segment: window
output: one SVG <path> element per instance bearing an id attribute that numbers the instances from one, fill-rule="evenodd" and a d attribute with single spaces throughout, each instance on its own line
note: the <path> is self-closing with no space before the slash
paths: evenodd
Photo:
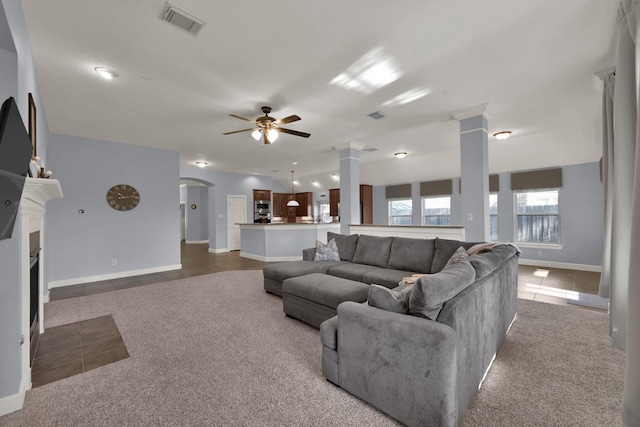
<path id="1" fill-rule="evenodd" d="M 451 210 L 450 206 L 451 204 L 451 200 L 450 196 L 446 196 L 442 197 L 429 197 L 423 198 L 423 225 L 450 225 Z"/>
<path id="2" fill-rule="evenodd" d="M 389 200 L 389 225 L 412 225 L 412 199 L 406 199 L 404 200 Z"/>
<path id="3" fill-rule="evenodd" d="M 546 190 L 544 191 L 523 191 L 515 193 L 516 201 L 516 241 L 526 243 L 559 244 L 559 235 L 558 231 L 559 225 L 558 190 Z"/>
<path id="4" fill-rule="evenodd" d="M 328 223 L 332 222 L 332 218 L 330 214 L 330 204 L 328 203 L 321 203 L 320 206 L 320 216 L 319 221 L 323 223 Z"/>
<path id="5" fill-rule="evenodd" d="M 494 193 L 489 195 L 490 232 L 489 240 L 493 241 L 498 241 L 498 195 Z"/>

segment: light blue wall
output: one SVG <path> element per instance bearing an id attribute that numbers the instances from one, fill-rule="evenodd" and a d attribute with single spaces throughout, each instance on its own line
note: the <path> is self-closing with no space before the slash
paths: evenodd
<path id="1" fill-rule="evenodd" d="M 41 102 L 33 63 L 33 59 L 21 2 L 17 0 L 0 0 L 0 103 L 11 96 L 15 98 L 26 129 L 28 126 L 28 94 L 32 92 L 36 104 L 37 116 L 38 154 L 42 156 L 45 164 L 48 132 L 45 112 Z M 20 292 L 21 274 L 18 261 L 21 248 L 18 236 L 14 233 L 13 238 L 0 241 L 0 399 L 18 393 L 21 377 L 21 365 L 19 340 L 21 327 L 21 303 Z M 18 230 L 22 221 L 18 217 L 13 230 Z"/>
<path id="2" fill-rule="evenodd" d="M 592 266 L 601 266 L 604 236 L 603 231 L 604 219 L 603 215 L 604 195 L 599 176 L 599 164 L 596 162 L 562 167 L 563 186 L 559 191 L 560 215 L 560 237 L 562 249 L 529 248 L 521 244 L 523 252 L 520 259 Z M 515 236 L 514 213 L 514 197 L 510 187 L 510 172 L 499 173 L 500 189 L 498 196 L 499 221 L 498 226 L 499 234 L 498 239 L 502 241 L 513 241 Z M 374 224 L 388 224 L 388 211 L 385 193 L 385 186 L 376 186 L 374 190 Z M 461 198 L 459 191 L 459 178 L 453 178 L 453 193 L 451 199 L 451 225 L 462 225 Z M 419 194 L 415 189 L 420 183 L 412 183 L 413 217 L 416 224 L 415 217 L 420 218 L 421 202 Z"/>
<path id="3" fill-rule="evenodd" d="M 48 231 L 45 243 L 49 256 L 47 264 L 49 282 L 75 280 L 147 269 L 165 270 L 180 265 L 179 202 L 179 157 L 177 152 L 63 135 L 52 134 L 50 139 L 49 163 L 64 192 L 64 198 L 50 201 L 47 207 L 46 226 Z M 125 212 L 116 211 L 107 204 L 106 191 L 115 184 L 130 184 L 138 190 L 141 197 L 139 205 L 133 210 Z M 111 265 L 114 258 L 117 264 Z"/>
<path id="4" fill-rule="evenodd" d="M 209 229 L 209 249 L 214 252 L 228 250 L 227 229 L 227 195 L 245 195 L 247 200 L 247 222 L 252 222 L 254 217 L 253 196 L 253 189 L 273 190 L 273 182 L 272 177 L 215 171 L 208 168 L 201 168 L 194 166 L 183 166 L 180 170 L 180 177 L 184 179 L 192 179 L 209 185 L 208 189 L 209 215 L 208 225 Z"/>
<path id="5" fill-rule="evenodd" d="M 200 186 L 189 186 L 187 189 L 186 214 L 186 242 L 202 242 L 208 240 L 209 230 L 209 215 L 208 192 L 208 187 Z M 195 204 L 196 209 L 191 208 Z"/>

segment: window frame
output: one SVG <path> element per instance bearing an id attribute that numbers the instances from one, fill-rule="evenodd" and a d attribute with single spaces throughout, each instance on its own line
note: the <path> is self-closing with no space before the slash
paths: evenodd
<path id="1" fill-rule="evenodd" d="M 522 247 L 542 249 L 562 249 L 563 245 L 561 243 L 561 213 L 560 188 L 546 188 L 542 189 L 513 190 L 514 232 L 514 241 L 518 246 Z M 519 240 L 518 225 L 518 216 L 538 216 L 557 217 L 557 223 L 556 242 L 546 242 L 521 241 Z M 545 192 L 557 192 L 557 200 L 558 212 L 555 214 L 538 213 L 534 214 L 518 214 L 518 195 L 525 193 L 542 193 Z M 541 257 L 541 252 L 537 254 Z"/>
<path id="2" fill-rule="evenodd" d="M 421 226 L 451 226 L 451 205 L 452 199 L 451 195 L 435 195 L 433 196 L 425 196 L 421 197 Z M 449 215 L 430 215 L 427 217 L 434 218 L 441 218 L 448 217 L 448 224 L 426 224 L 425 205 L 425 201 L 428 199 L 444 199 L 446 198 L 449 202 Z"/>
<path id="3" fill-rule="evenodd" d="M 499 241 L 499 192 L 489 192 L 489 222 L 490 220 L 489 227 L 489 241 Z M 492 235 L 491 234 L 491 217 L 495 217 L 496 226 L 495 231 L 495 239 L 491 239 Z M 496 214 L 491 214 L 491 196 L 495 196 L 496 200 Z"/>
<path id="4" fill-rule="evenodd" d="M 413 200 L 410 198 L 396 198 L 392 199 L 387 199 L 388 205 L 388 225 L 393 226 L 413 225 Z M 411 214 L 407 215 L 392 215 L 392 204 L 396 202 L 404 202 L 408 203 L 411 207 Z M 407 216 L 409 219 L 409 224 L 393 224 L 393 218 L 406 218 Z"/>

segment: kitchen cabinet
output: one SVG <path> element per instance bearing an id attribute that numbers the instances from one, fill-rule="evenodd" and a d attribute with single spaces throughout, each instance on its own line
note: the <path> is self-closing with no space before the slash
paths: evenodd
<path id="1" fill-rule="evenodd" d="M 360 216 L 361 224 L 373 224 L 373 190 L 371 185 L 362 184 L 359 188 L 360 212 Z M 338 187 L 334 189 L 329 189 L 330 216 L 339 216 L 340 189 Z"/>
<path id="2" fill-rule="evenodd" d="M 295 199 L 299 202 L 300 206 L 296 208 L 296 216 L 313 216 L 313 211 L 312 206 L 313 196 L 311 192 L 306 192 L 302 193 L 295 193 Z"/>
<path id="3" fill-rule="evenodd" d="M 271 192 L 270 190 L 266 190 L 254 189 L 253 192 L 253 196 L 254 202 L 257 201 L 271 201 Z"/>
<path id="4" fill-rule="evenodd" d="M 313 196 L 311 192 L 304 192 L 302 193 L 297 193 L 293 194 L 293 197 L 299 203 L 299 207 L 291 207 L 287 206 L 288 201 L 291 200 L 292 196 L 290 193 L 273 193 L 272 212 L 273 216 L 278 217 L 289 217 L 288 222 L 295 222 L 295 217 L 312 216 L 313 214 L 313 209 L 312 204 L 313 200 Z"/>
<path id="5" fill-rule="evenodd" d="M 333 189 L 329 189 L 330 212 L 330 216 L 335 217 L 339 216 L 339 208 L 340 194 L 340 190 L 339 188 L 335 188 Z"/>
<path id="6" fill-rule="evenodd" d="M 360 214 L 361 224 L 373 224 L 373 190 L 371 185 L 360 185 Z"/>
<path id="7" fill-rule="evenodd" d="M 288 216 L 288 213 L 286 204 L 289 199 L 289 194 L 285 193 L 273 193 L 272 212 L 272 216 L 279 217 Z"/>

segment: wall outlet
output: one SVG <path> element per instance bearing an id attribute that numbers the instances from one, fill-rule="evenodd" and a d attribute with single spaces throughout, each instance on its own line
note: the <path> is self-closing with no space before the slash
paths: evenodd
<path id="1" fill-rule="evenodd" d="M 467 221 L 473 221 L 473 214 L 471 213 L 467 213 Z"/>
<path id="2" fill-rule="evenodd" d="M 117 259 L 112 259 L 112 266 L 116 266 L 117 264 Z"/>
<path id="3" fill-rule="evenodd" d="M 538 257 L 542 257 L 542 251 L 538 250 L 540 251 L 537 251 L 537 255 Z"/>

